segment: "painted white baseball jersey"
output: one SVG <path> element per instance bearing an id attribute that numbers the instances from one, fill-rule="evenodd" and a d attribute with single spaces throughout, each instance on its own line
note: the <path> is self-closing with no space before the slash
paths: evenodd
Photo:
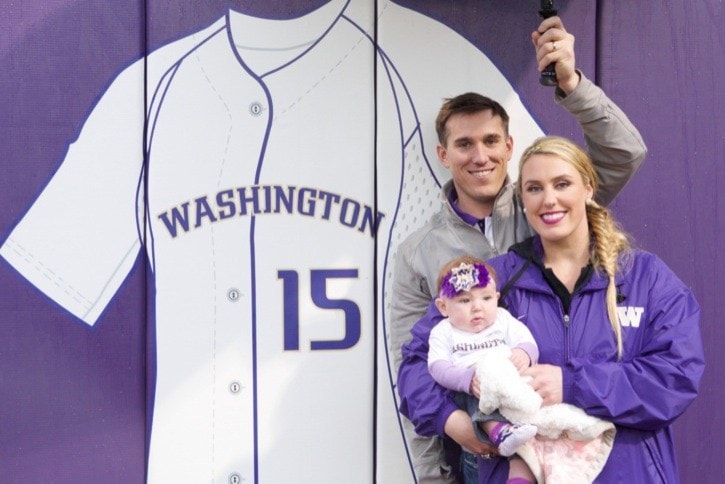
<path id="1" fill-rule="evenodd" d="M 458 92 L 427 94 L 424 68 L 415 73 L 416 56 L 405 59 L 407 38 L 391 38 L 388 45 L 373 43 L 373 4 L 368 1 L 334 0 L 304 17 L 285 21 L 264 20 L 232 12 L 203 30 L 165 46 L 125 69 L 101 96 L 53 178 L 1 247 L 0 254 L 44 293 L 87 324 L 94 325 L 143 250 L 154 280 L 149 312 L 154 335 L 152 415 L 147 479 L 154 482 L 371 482 L 374 456 L 374 325 L 388 309 L 374 290 L 386 287 L 398 242 L 437 209 L 438 184 L 430 155 L 435 144 L 419 131 L 419 119 L 432 120 L 442 98 Z M 400 482 L 397 475 L 409 476 L 385 360 L 381 360 L 383 410 L 378 417 L 378 449 L 392 448 L 380 482 Z M 435 29 L 446 43 L 457 36 L 431 20 L 386 2 L 378 7 L 381 25 Z M 469 44 L 462 54 L 480 62 L 485 57 Z M 484 74 L 503 79 L 494 67 L 482 62 Z M 377 342 L 384 358 L 384 326 Z M 510 90 L 507 108 L 518 99 Z M 148 105 L 143 106 L 145 73 Z"/>

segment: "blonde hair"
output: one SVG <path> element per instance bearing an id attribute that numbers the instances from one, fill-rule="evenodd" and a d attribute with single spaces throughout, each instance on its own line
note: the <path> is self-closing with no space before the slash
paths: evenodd
<path id="1" fill-rule="evenodd" d="M 590 252 L 590 259 L 594 268 L 607 276 L 606 306 L 609 320 L 615 335 L 618 357 L 622 358 L 623 350 L 622 331 L 617 312 L 617 293 L 615 281 L 617 272 L 621 269 L 621 265 L 628 257 L 631 247 L 630 237 L 621 228 L 612 215 L 610 211 L 593 200 L 587 200 L 586 211 L 591 241 Z M 530 157 L 537 154 L 552 155 L 573 166 L 581 176 L 585 184 L 591 186 L 595 195 L 598 187 L 598 177 L 593 164 L 587 153 L 569 139 L 553 136 L 538 138 L 523 154 L 520 161 L 517 188 L 521 194 L 522 171 L 523 167 Z"/>

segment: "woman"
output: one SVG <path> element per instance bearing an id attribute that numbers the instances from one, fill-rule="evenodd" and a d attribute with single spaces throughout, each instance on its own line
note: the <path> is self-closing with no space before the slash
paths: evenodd
<path id="1" fill-rule="evenodd" d="M 631 248 L 627 237 L 614 222 L 609 211 L 591 200 L 597 188 L 597 177 L 587 154 L 568 140 L 555 137 L 540 138 L 524 152 L 519 167 L 518 187 L 528 220 L 538 235 L 511 248 L 510 253 L 490 260 L 502 283 L 514 280 L 503 300 L 511 313 L 528 325 L 540 348 L 539 363 L 523 372 L 547 405 L 564 402 L 578 406 L 588 414 L 615 423 L 616 435 L 612 451 L 596 482 L 609 483 L 632 482 L 679 482 L 670 425 L 694 400 L 705 364 L 699 329 L 699 306 L 686 286 L 654 255 Z M 404 364 L 416 365 L 423 343 L 417 339 L 429 331 L 428 325 L 438 320 L 432 310 L 413 330 L 415 340 L 406 348 Z M 479 460 L 479 482 L 504 482 L 506 463 L 500 458 Z M 436 388 L 424 386 L 430 397 L 440 401 L 441 414 L 449 405 L 448 396 Z M 401 394 L 409 394 L 417 383 L 404 376 L 400 379 Z M 426 419 L 441 419 L 435 415 L 408 415 L 422 429 Z M 436 428 L 445 428 L 439 421 Z"/>

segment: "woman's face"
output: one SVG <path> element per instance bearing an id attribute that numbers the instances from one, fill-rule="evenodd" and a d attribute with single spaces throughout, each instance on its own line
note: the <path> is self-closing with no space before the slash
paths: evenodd
<path id="1" fill-rule="evenodd" d="M 533 228 L 541 237 L 543 241 L 561 243 L 581 243 L 588 244 L 589 237 L 586 210 L 586 201 L 592 197 L 594 191 L 573 166 L 554 155 L 536 154 L 526 160 L 521 170 L 521 191 L 527 219 Z"/>

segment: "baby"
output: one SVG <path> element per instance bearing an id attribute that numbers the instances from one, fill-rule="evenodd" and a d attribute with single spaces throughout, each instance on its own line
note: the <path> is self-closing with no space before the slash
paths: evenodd
<path id="1" fill-rule="evenodd" d="M 538 360 L 538 348 L 531 333 L 525 325 L 516 319 L 505 309 L 498 307 L 499 294 L 496 287 L 494 270 L 483 261 L 470 257 L 461 257 L 450 262 L 441 269 L 438 281 L 439 294 L 434 303 L 445 318 L 432 329 L 429 340 L 428 366 L 432 377 L 442 386 L 456 392 L 456 403 L 471 414 L 476 434 L 481 441 L 495 445 L 500 455 L 510 457 L 509 483 L 536 482 L 535 477 L 525 462 L 515 455 L 517 449 L 536 435 L 537 426 L 529 424 L 511 424 L 498 412 L 486 415 L 479 410 L 478 401 L 479 385 L 475 376 L 476 366 L 484 352 L 497 351 L 510 351 L 510 359 L 520 372 Z"/>

